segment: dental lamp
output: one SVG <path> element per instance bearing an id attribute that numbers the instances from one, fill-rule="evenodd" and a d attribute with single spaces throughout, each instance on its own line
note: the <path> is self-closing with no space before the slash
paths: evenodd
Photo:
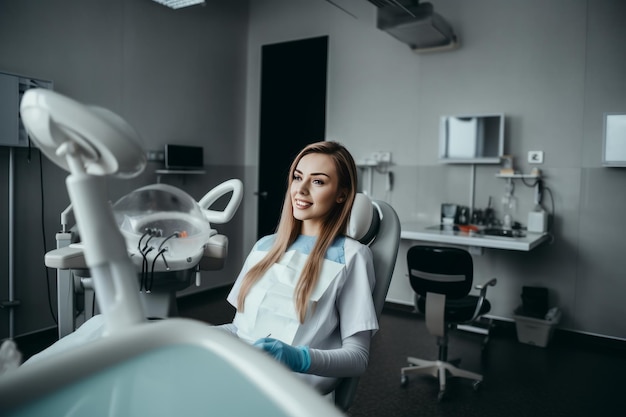
<path id="1" fill-rule="evenodd" d="M 164 226 L 163 219 L 185 223 L 186 228 L 195 224 L 189 217 L 179 215 L 135 217 L 132 212 L 141 205 L 127 204 L 164 192 L 177 198 L 167 187 L 139 189 L 120 201 L 117 214 L 125 228 L 118 228 L 114 211 L 106 199 L 104 175 L 131 177 L 141 172 L 145 166 L 144 154 L 137 143 L 138 135 L 120 118 L 107 110 L 86 106 L 49 90 L 30 89 L 23 95 L 20 111 L 24 126 L 34 142 L 49 159 L 71 173 L 66 181 L 77 226 L 84 244 L 84 258 L 91 272 L 107 336 L 89 339 L 89 331 L 72 340 L 87 325 L 43 351 L 45 356 L 0 375 L 0 415 L 10 417 L 61 415 L 188 416 L 222 415 L 237 416 L 264 415 L 291 417 L 341 416 L 338 409 L 274 359 L 221 329 L 194 320 L 177 318 L 146 322 L 140 305 L 139 288 L 135 267 L 128 253 L 127 240 L 136 238 L 137 228 Z M 208 221 L 229 221 L 241 198 L 241 187 L 231 181 L 220 186 L 201 201 L 202 214 Z M 230 188 L 237 203 L 219 213 L 207 209 L 221 192 Z M 178 251 L 166 237 L 159 245 L 170 246 L 171 254 Z M 181 239 L 174 243 L 183 245 L 191 243 Z"/>
<path id="2" fill-rule="evenodd" d="M 67 189 L 72 203 L 78 229 L 85 246 L 84 250 L 86 263 L 91 272 L 99 305 L 105 318 L 105 333 L 109 334 L 123 329 L 145 320 L 141 306 L 135 268 L 127 253 L 125 241 L 118 227 L 107 199 L 105 176 L 110 175 L 125 178 L 131 178 L 140 174 L 146 166 L 146 158 L 139 144 L 139 136 L 121 117 L 103 108 L 85 105 L 50 90 L 35 88 L 25 92 L 20 105 L 20 114 L 26 130 L 33 141 L 47 157 L 57 165 L 70 173 L 66 180 Z M 88 219 L 100 219 L 96 223 Z"/>

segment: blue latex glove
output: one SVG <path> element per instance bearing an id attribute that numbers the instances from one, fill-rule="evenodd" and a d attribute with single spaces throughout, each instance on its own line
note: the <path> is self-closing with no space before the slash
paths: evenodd
<path id="1" fill-rule="evenodd" d="M 294 372 L 305 372 L 309 369 L 311 362 L 308 347 L 304 346 L 292 346 L 273 338 L 261 338 L 254 343 L 254 346 L 259 347 L 270 354 L 279 361 L 287 366 Z"/>

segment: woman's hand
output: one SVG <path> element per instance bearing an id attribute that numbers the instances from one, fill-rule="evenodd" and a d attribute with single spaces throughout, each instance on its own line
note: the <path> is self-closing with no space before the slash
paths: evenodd
<path id="1" fill-rule="evenodd" d="M 311 361 L 308 349 L 306 346 L 298 346 L 294 347 L 274 338 L 261 338 L 254 343 L 254 346 L 259 347 L 287 366 L 293 371 L 302 373 L 307 371 L 311 365 Z"/>

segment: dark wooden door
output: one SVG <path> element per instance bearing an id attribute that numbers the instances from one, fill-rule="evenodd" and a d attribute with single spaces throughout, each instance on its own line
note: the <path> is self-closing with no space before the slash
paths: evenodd
<path id="1" fill-rule="evenodd" d="M 275 232 L 279 220 L 286 189 L 289 166 L 297 153 L 307 144 L 325 139 L 327 66 L 328 36 L 320 37 L 262 46 L 261 80 L 260 128 L 258 207 L 257 237 L 261 237 Z"/>

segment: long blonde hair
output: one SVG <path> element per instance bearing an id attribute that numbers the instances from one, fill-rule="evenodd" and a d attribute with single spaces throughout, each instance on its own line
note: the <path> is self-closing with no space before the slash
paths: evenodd
<path id="1" fill-rule="evenodd" d="M 293 209 L 290 192 L 295 170 L 300 160 L 306 155 L 314 153 L 329 155 L 334 162 L 338 177 L 338 190 L 344 190 L 346 197 L 342 203 L 337 203 L 324 219 L 323 226 L 314 246 L 305 264 L 295 290 L 295 304 L 300 322 L 303 323 L 306 316 L 309 298 L 317 283 L 326 251 L 338 235 L 345 234 L 357 187 L 357 171 L 355 163 L 349 151 L 341 144 L 331 141 L 323 141 L 308 145 L 297 155 L 290 167 L 286 193 L 279 223 L 273 245 L 264 258 L 251 268 L 243 279 L 237 301 L 237 307 L 239 311 L 243 311 L 244 301 L 250 289 L 264 274 L 272 265 L 279 261 L 289 247 L 301 233 L 302 221 L 297 219 L 293 215 Z"/>

